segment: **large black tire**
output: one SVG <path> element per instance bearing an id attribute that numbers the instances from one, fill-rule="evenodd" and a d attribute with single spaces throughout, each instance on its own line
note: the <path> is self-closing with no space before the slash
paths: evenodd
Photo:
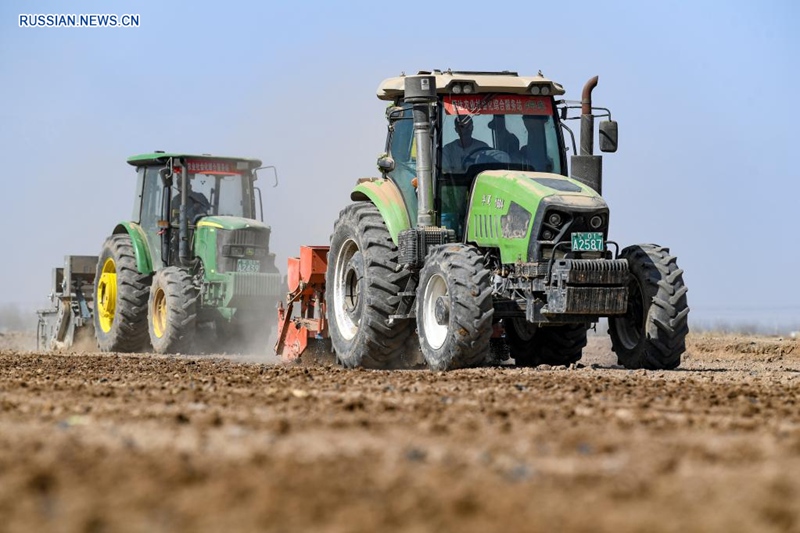
<path id="1" fill-rule="evenodd" d="M 156 273 L 153 277 L 148 306 L 148 320 L 150 341 L 155 352 L 163 354 L 176 353 L 190 353 L 193 349 L 193 343 L 197 326 L 197 309 L 199 292 L 189 271 L 178 267 L 166 267 Z"/>
<path id="2" fill-rule="evenodd" d="M 689 331 L 687 318 L 689 310 L 686 296 L 687 290 L 682 277 L 683 270 L 678 267 L 676 258 L 670 254 L 668 248 L 652 244 L 632 245 L 622 250 L 620 257 L 628 260 L 630 275 L 627 313 L 622 316 L 609 318 L 609 329 L 613 350 L 617 355 L 620 364 L 630 369 L 673 369 L 679 366 L 682 354 L 685 350 L 685 338 Z"/>
<path id="3" fill-rule="evenodd" d="M 529 326 L 523 327 L 522 323 L 511 320 L 505 321 L 506 341 L 517 366 L 536 366 L 544 364 L 555 366 L 567 366 L 580 360 L 582 356 L 582 349 L 587 345 L 587 324 L 583 323 L 554 326 L 544 326 L 533 329 Z"/>
<path id="4" fill-rule="evenodd" d="M 534 343 L 534 339 L 538 329 L 536 325 L 526 321 L 524 317 L 517 317 L 513 318 L 504 318 L 502 321 L 505 343 L 508 348 L 510 357 L 513 358 L 518 366 L 535 366 L 533 361 Z"/>
<path id="5" fill-rule="evenodd" d="M 426 362 L 432 370 L 443 370 L 480 365 L 487 359 L 492 331 L 492 322 L 494 311 L 492 301 L 491 275 L 484 265 L 482 257 L 473 247 L 461 244 L 450 244 L 435 248 L 430 252 L 420 273 L 419 286 L 417 290 L 417 323 L 421 349 Z"/>
<path id="6" fill-rule="evenodd" d="M 362 367 L 383 369 L 407 367 L 408 363 L 404 357 L 404 343 L 412 332 L 410 320 L 396 320 L 389 324 L 389 317 L 396 309 L 400 300 L 399 292 L 405 290 L 410 274 L 406 269 L 398 269 L 398 251 L 377 208 L 369 202 L 357 202 L 342 210 L 334 227 L 328 259 L 326 290 L 327 313 L 331 340 L 339 361 L 346 367 Z"/>
<path id="7" fill-rule="evenodd" d="M 145 350 L 149 344 L 147 320 L 147 307 L 151 276 L 139 273 L 130 236 L 126 233 L 112 235 L 105 240 L 98 261 L 94 286 L 94 304 L 93 321 L 98 348 L 104 352 L 136 352 Z"/>

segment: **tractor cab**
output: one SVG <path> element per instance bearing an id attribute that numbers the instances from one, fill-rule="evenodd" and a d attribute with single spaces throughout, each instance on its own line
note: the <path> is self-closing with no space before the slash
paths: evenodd
<path id="1" fill-rule="evenodd" d="M 431 119 L 431 146 L 434 207 L 440 218 L 433 223 L 454 230 L 458 240 L 463 237 L 469 194 L 477 174 L 489 170 L 500 170 L 545 173 L 567 176 L 567 158 L 559 110 L 565 112 L 569 104 L 554 98 L 565 93 L 561 85 L 540 75 L 525 77 L 513 72 L 472 72 L 432 71 L 419 74 L 431 76 L 435 81 L 436 92 Z M 392 102 L 387 110 L 389 129 L 386 150 L 388 156 L 383 166 L 385 173 L 399 188 L 409 212 L 412 226 L 417 217 L 416 163 L 417 151 L 411 103 L 405 99 L 405 76 L 385 80 L 378 89 L 378 98 Z"/>
<path id="2" fill-rule="evenodd" d="M 239 220 L 254 220 L 256 216 L 256 197 L 259 201 L 259 216 L 263 217 L 258 190 L 254 184 L 256 177 L 255 171 L 262 163 L 256 159 L 227 158 L 204 155 L 169 154 L 157 152 L 130 157 L 128 163 L 138 168 L 137 194 L 135 198 L 133 221 L 137 222 L 145 233 L 153 258 L 164 265 L 177 264 L 181 255 L 181 242 L 193 242 L 196 228 L 204 219 L 207 224 L 219 224 L 218 217 L 232 217 Z M 183 253 L 190 254 L 188 248 Z"/>

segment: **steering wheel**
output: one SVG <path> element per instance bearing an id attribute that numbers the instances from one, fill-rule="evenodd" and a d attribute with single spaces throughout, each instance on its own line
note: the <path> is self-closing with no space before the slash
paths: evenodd
<path id="1" fill-rule="evenodd" d="M 496 162 L 501 163 L 511 163 L 511 158 L 509 154 L 501 150 L 487 146 L 482 146 L 472 150 L 463 157 L 462 164 L 465 168 L 473 164 L 476 164 L 478 159 L 478 155 L 484 152 Z"/>

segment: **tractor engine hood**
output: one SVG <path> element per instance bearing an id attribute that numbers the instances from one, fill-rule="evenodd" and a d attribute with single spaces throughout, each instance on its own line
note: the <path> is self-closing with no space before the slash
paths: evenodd
<path id="1" fill-rule="evenodd" d="M 269 226 L 257 220 L 233 216 L 208 216 L 201 219 L 197 224 L 197 228 L 206 227 L 228 230 L 247 229 L 245 228 L 256 229 L 269 229 Z"/>
<path id="2" fill-rule="evenodd" d="M 604 225 L 596 230 L 607 236 L 608 220 L 608 208 L 604 199 L 594 190 L 573 179 L 556 174 L 518 171 L 492 170 L 479 173 L 474 183 L 467 219 L 467 240 L 483 247 L 499 248 L 502 263 L 526 262 L 535 260 L 530 256 L 529 241 L 538 239 L 545 213 L 549 209 L 555 209 L 568 216 L 574 214 L 576 218 L 588 215 L 600 214 L 603 218 Z"/>

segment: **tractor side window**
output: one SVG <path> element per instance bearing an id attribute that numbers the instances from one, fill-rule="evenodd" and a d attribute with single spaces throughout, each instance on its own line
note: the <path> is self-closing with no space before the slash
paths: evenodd
<path id="1" fill-rule="evenodd" d="M 155 264 L 160 263 L 161 256 L 160 251 L 160 238 L 158 234 L 159 228 L 157 222 L 161 218 L 163 186 L 159 173 L 161 167 L 153 166 L 147 167 L 144 177 L 144 184 L 142 194 L 142 200 L 140 216 L 140 224 L 145 233 L 148 242 L 148 246 L 154 259 Z"/>
<path id="2" fill-rule="evenodd" d="M 142 204 L 144 183 L 145 171 L 145 167 L 138 167 L 137 172 L 137 178 L 136 193 L 131 221 L 139 223 L 141 219 Z"/>
<path id="3" fill-rule="evenodd" d="M 161 202 L 163 187 L 159 173 L 160 167 L 148 167 L 146 171 L 145 175 L 142 199 L 142 207 L 140 217 L 140 223 L 143 227 L 147 225 L 155 226 L 158 219 L 160 218 L 162 205 Z"/>
<path id="4" fill-rule="evenodd" d="M 395 162 L 395 169 L 387 175 L 393 180 L 400 190 L 409 211 L 409 215 L 413 223 L 417 217 L 417 200 L 416 191 L 412 184 L 412 180 L 416 175 L 416 145 L 413 133 L 413 123 L 410 106 L 404 105 L 405 110 L 402 119 L 394 121 L 391 135 L 390 148 L 390 154 Z"/>

